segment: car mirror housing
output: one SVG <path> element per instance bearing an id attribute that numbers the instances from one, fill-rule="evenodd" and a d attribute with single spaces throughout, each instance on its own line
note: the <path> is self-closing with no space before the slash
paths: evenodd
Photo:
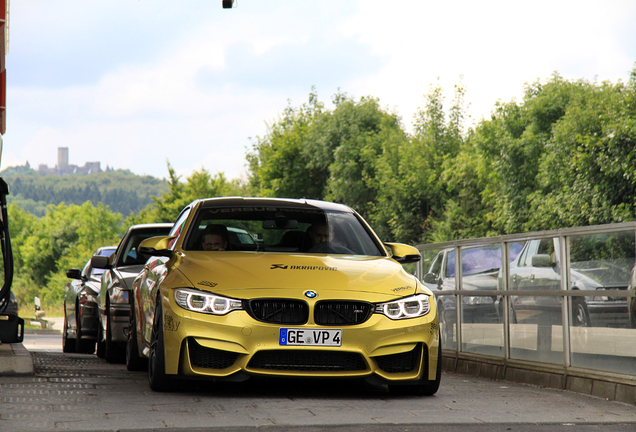
<path id="1" fill-rule="evenodd" d="M 532 256 L 531 261 L 531 265 L 534 267 L 551 267 L 552 265 L 552 261 L 550 255 L 546 254 L 536 254 Z"/>
<path id="2" fill-rule="evenodd" d="M 384 243 L 385 247 L 387 247 L 391 253 L 394 260 L 401 264 L 413 263 L 417 262 L 421 260 L 421 255 L 419 251 L 415 247 L 403 244 L 397 243 Z"/>
<path id="3" fill-rule="evenodd" d="M 141 254 L 149 256 L 158 256 L 171 257 L 173 252 L 172 250 L 168 249 L 169 245 L 177 236 L 158 236 L 156 237 L 149 238 L 143 241 L 139 245 L 138 250 Z"/>
<path id="4" fill-rule="evenodd" d="M 93 268 L 108 269 L 110 268 L 110 261 L 108 256 L 94 255 L 96 256 L 91 257 L 91 265 Z"/>
<path id="5" fill-rule="evenodd" d="M 77 268 L 70 268 L 72 269 L 68 269 L 66 273 L 66 276 L 71 279 L 82 279 L 81 270 Z"/>
<path id="6" fill-rule="evenodd" d="M 423 282 L 429 284 L 438 284 L 438 282 L 439 282 L 434 273 L 426 273 L 423 278 Z"/>

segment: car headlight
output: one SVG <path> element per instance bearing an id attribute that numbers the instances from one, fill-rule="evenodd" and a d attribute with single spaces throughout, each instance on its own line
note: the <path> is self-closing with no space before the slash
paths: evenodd
<path id="1" fill-rule="evenodd" d="M 242 301 L 215 295 L 197 290 L 196 289 L 176 289 L 174 293 L 174 297 L 177 304 L 181 307 L 187 310 L 197 312 L 218 315 L 223 315 L 235 310 L 239 310 L 243 309 Z"/>
<path id="2" fill-rule="evenodd" d="M 113 291 L 113 295 L 111 299 L 111 303 L 116 304 L 114 303 L 121 304 L 128 304 L 129 302 L 129 291 L 126 290 L 116 289 L 114 290 Z"/>
<path id="3" fill-rule="evenodd" d="M 99 302 L 96 296 L 90 293 L 85 292 L 81 292 L 79 296 L 79 303 L 82 305 L 95 305 Z"/>
<path id="4" fill-rule="evenodd" d="M 376 303 L 375 312 L 382 314 L 393 320 L 414 318 L 424 316 L 430 312 L 430 300 L 428 296 L 423 294 L 417 295 L 390 302 L 377 304 Z"/>

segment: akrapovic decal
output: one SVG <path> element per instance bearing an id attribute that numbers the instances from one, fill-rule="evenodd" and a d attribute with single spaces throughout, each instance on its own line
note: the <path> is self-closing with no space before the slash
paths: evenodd
<path id="1" fill-rule="evenodd" d="M 276 264 L 272 264 L 270 269 L 291 270 L 301 270 L 308 271 L 306 270 L 315 271 L 337 271 L 337 267 L 323 266 L 300 266 L 294 265 Z"/>

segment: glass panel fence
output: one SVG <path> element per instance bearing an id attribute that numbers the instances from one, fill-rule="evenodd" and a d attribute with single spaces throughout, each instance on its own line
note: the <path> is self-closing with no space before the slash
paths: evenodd
<path id="1" fill-rule="evenodd" d="M 510 329 L 510 358 L 519 359 L 541 362 L 564 364 L 563 348 L 562 307 L 563 297 L 557 294 L 561 291 L 559 237 L 548 237 L 546 238 L 528 240 L 521 251 L 509 265 L 508 289 L 511 293 L 509 313 Z"/>
<path id="2" fill-rule="evenodd" d="M 460 294 L 461 318 L 462 351 L 504 357 L 504 335 L 502 314 L 499 308 L 499 297 L 496 293 L 498 286 L 498 277 L 501 267 L 501 244 L 489 244 L 461 249 L 462 274 L 460 290 L 464 292 Z"/>
<path id="3" fill-rule="evenodd" d="M 593 295 L 570 297 L 568 304 L 570 320 L 570 345 L 572 366 L 590 369 L 636 375 L 636 330 L 634 326 L 633 308 L 634 300 L 624 295 L 634 289 L 633 274 L 635 259 L 635 236 L 633 230 L 622 232 L 578 235 L 569 238 L 570 268 L 569 272 L 570 290 L 581 290 L 596 291 Z"/>
<path id="4" fill-rule="evenodd" d="M 636 376 L 636 238 L 633 224 L 625 224 L 614 229 L 610 224 L 597 229 L 589 227 L 530 234 L 523 241 L 511 236 L 501 240 L 506 248 L 508 258 L 507 275 L 502 264 L 501 242 L 453 246 L 450 242 L 436 248 L 427 247 L 422 253 L 421 280 L 435 293 L 439 312 L 440 328 L 444 349 L 542 363 L 571 366 L 578 368 Z M 461 261 L 461 279 L 457 266 Z"/>

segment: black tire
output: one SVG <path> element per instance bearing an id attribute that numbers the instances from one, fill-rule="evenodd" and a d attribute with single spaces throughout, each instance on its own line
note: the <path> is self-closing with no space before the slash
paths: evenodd
<path id="1" fill-rule="evenodd" d="M 126 350 L 126 366 L 128 371 L 142 371 L 147 369 L 148 365 L 147 359 L 139 356 L 138 344 L 137 340 L 136 327 L 135 311 L 133 302 L 131 302 L 131 311 L 129 321 L 129 326 Z"/>
<path id="2" fill-rule="evenodd" d="M 175 378 L 166 374 L 165 371 L 164 342 L 163 335 L 163 315 L 160 298 L 158 298 L 152 328 L 148 366 L 148 373 L 149 385 L 152 390 L 160 392 L 170 391 L 174 389 L 176 383 Z"/>
<path id="3" fill-rule="evenodd" d="M 572 303 L 572 310 L 571 325 L 577 327 L 590 327 L 590 319 L 585 300 L 582 298 L 573 298 Z"/>
<path id="4" fill-rule="evenodd" d="M 113 342 L 112 337 L 112 327 L 110 317 L 110 309 L 107 303 L 106 314 L 106 332 L 104 340 L 104 357 L 107 362 L 112 363 L 125 363 L 125 354 L 124 347 L 120 344 Z"/>
<path id="5" fill-rule="evenodd" d="M 404 395 L 425 396 L 432 396 L 438 391 L 441 382 L 442 362 L 442 343 L 440 337 L 438 348 L 438 360 L 436 370 L 436 377 L 433 381 L 428 380 L 428 371 L 424 372 L 425 376 L 422 377 L 419 383 L 415 383 L 410 385 L 389 385 L 389 391 L 394 394 Z"/>
<path id="6" fill-rule="evenodd" d="M 76 342 L 76 352 L 78 353 L 93 354 L 95 351 L 95 345 L 96 345 L 94 340 L 86 339 L 82 339 L 81 325 L 81 321 L 79 315 L 79 304 L 76 307 L 76 318 L 77 334 L 76 332 L 77 337 Z"/>
<path id="7" fill-rule="evenodd" d="M 76 339 L 68 337 L 68 324 L 65 310 L 64 321 L 63 342 L 63 353 L 76 353 Z"/>
<path id="8" fill-rule="evenodd" d="M 98 331 L 96 347 L 96 354 L 98 358 L 104 358 L 105 356 L 105 345 L 103 339 L 103 332 L 102 330 L 101 319 L 98 326 Z"/>

